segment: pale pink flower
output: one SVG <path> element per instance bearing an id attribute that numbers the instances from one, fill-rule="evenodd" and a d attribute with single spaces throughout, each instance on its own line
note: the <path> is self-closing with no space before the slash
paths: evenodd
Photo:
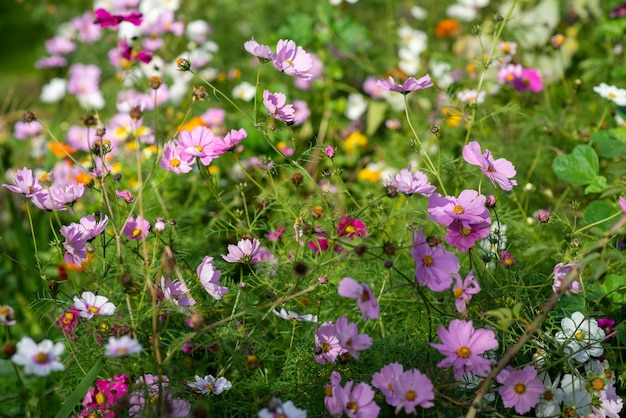
<path id="1" fill-rule="evenodd" d="M 339 282 L 338 289 L 338 294 L 341 296 L 358 300 L 357 301 L 357 305 L 362 313 L 363 321 L 367 321 L 369 319 L 378 319 L 380 314 L 380 308 L 370 287 L 364 283 L 359 283 L 351 277 L 345 277 Z"/>
<path id="2" fill-rule="evenodd" d="M 197 273 L 201 283 L 205 289 L 214 299 L 219 300 L 228 292 L 228 288 L 220 285 L 221 271 L 216 269 L 213 262 L 213 257 L 205 256 L 201 264 L 197 268 Z"/>
<path id="3" fill-rule="evenodd" d="M 455 286 L 453 288 L 453 292 L 455 299 L 455 304 L 457 311 L 466 317 L 467 315 L 467 305 L 470 301 L 473 295 L 479 293 L 481 289 L 476 279 L 473 274 L 473 271 L 470 271 L 464 280 L 460 275 L 454 274 L 456 282 Z"/>
<path id="4" fill-rule="evenodd" d="M 241 240 L 236 245 L 228 244 L 228 255 L 221 255 L 224 260 L 231 263 L 246 263 L 250 261 L 259 251 L 260 247 L 260 242 L 256 238 L 250 239 L 246 238 Z"/>
<path id="5" fill-rule="evenodd" d="M 407 94 L 411 92 L 416 91 L 422 90 L 433 86 L 434 85 L 431 80 L 430 75 L 426 75 L 416 80 L 414 77 L 410 77 L 402 84 L 395 84 L 394 78 L 390 76 L 387 80 L 381 79 L 377 81 L 377 86 L 386 91 L 398 92 L 403 94 Z"/>
<path id="6" fill-rule="evenodd" d="M 359 334 L 357 324 L 349 322 L 345 316 L 341 316 L 337 321 L 335 325 L 335 330 L 340 346 L 358 360 L 359 358 L 359 352 L 369 349 L 372 344 L 372 340 L 370 336 L 366 334 Z"/>
<path id="7" fill-rule="evenodd" d="M 534 366 L 529 365 L 520 370 L 513 370 L 500 382 L 503 386 L 499 388 L 499 393 L 503 401 L 504 406 L 508 408 L 514 407 L 516 412 L 520 414 L 525 414 L 538 403 L 540 394 L 544 393 L 544 385 L 542 381 L 537 378 L 537 372 Z"/>
<path id="8" fill-rule="evenodd" d="M 78 310 L 80 317 L 88 319 L 92 318 L 97 315 L 108 316 L 115 314 L 116 309 L 115 305 L 111 302 L 105 296 L 97 295 L 89 291 L 82 292 L 80 299 L 76 296 L 73 297 L 74 302 L 73 306 Z"/>
<path id="9" fill-rule="evenodd" d="M 135 240 L 139 240 L 143 238 L 147 237 L 151 226 L 149 221 L 145 220 L 141 215 L 138 215 L 136 219 L 132 216 L 129 216 L 123 228 L 123 233 L 130 239 Z"/>
<path id="10" fill-rule="evenodd" d="M 494 186 L 498 185 L 502 190 L 509 191 L 518 183 L 514 180 L 510 179 L 516 175 L 516 169 L 511 162 L 503 158 L 496 160 L 492 157 L 491 153 L 487 148 L 483 154 L 479 144 L 475 141 L 472 141 L 463 148 L 463 158 L 470 164 L 480 167 L 484 175 L 487 176 Z"/>
<path id="11" fill-rule="evenodd" d="M 311 56 L 293 41 L 289 40 L 279 40 L 277 44 L 276 51 L 271 57 L 272 62 L 277 70 L 281 71 L 290 76 L 295 76 L 299 78 L 308 79 L 312 78 L 310 71 L 312 69 L 313 63 Z"/>

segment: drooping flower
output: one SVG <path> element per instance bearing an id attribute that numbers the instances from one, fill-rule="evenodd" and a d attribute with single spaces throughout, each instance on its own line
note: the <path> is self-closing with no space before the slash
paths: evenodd
<path id="1" fill-rule="evenodd" d="M 129 203 L 133 203 L 135 200 L 130 191 L 124 190 L 115 190 L 116 195 L 124 201 L 124 202 Z"/>
<path id="2" fill-rule="evenodd" d="M 367 321 L 369 319 L 378 319 L 380 314 L 380 307 L 370 287 L 364 283 L 359 283 L 351 277 L 345 277 L 339 282 L 338 289 L 338 294 L 341 296 L 358 300 L 357 301 L 357 305 L 362 313 L 363 321 Z"/>
<path id="3" fill-rule="evenodd" d="M 598 357 L 602 355 L 604 351 L 602 343 L 605 338 L 605 334 L 603 329 L 599 327 L 596 320 L 592 318 L 586 319 L 584 315 L 580 312 L 574 312 L 570 318 L 563 318 L 561 322 L 562 331 L 556 333 L 555 338 L 558 343 L 565 345 L 565 352 L 569 354 L 574 359 L 582 363 L 586 362 L 592 357 Z"/>
<path id="4" fill-rule="evenodd" d="M 397 378 L 393 380 L 394 394 L 399 403 L 396 406 L 396 414 L 403 409 L 408 414 L 416 414 L 416 405 L 424 408 L 429 408 L 434 406 L 433 400 L 435 399 L 434 387 L 431 381 L 427 376 L 416 369 L 413 369 L 402 372 Z"/>
<path id="5" fill-rule="evenodd" d="M 123 228 L 123 233 L 130 239 L 135 240 L 139 240 L 143 238 L 147 237 L 151 226 L 149 221 L 145 220 L 140 214 L 136 218 L 129 216 Z"/>
<path id="6" fill-rule="evenodd" d="M 213 393 L 214 394 L 219 394 L 223 392 L 232 388 L 232 383 L 223 377 L 216 378 L 211 375 L 207 375 L 203 378 L 197 375 L 194 377 L 195 381 L 186 384 L 197 392 L 201 394 Z"/>
<path id="7" fill-rule="evenodd" d="M 317 322 L 317 315 L 307 314 L 301 315 L 293 311 L 287 311 L 283 308 L 279 311 L 274 308 L 272 312 L 277 316 L 283 319 L 292 321 L 305 322 Z"/>
<path id="8" fill-rule="evenodd" d="M 282 93 L 272 93 L 268 90 L 264 90 L 263 95 L 263 103 L 270 116 L 289 124 L 293 123 L 295 119 L 295 111 L 293 105 L 286 103 L 286 96 Z"/>
<path id="9" fill-rule="evenodd" d="M 325 394 L 324 403 L 327 409 L 331 416 L 336 417 L 340 417 L 343 413 L 344 407 L 342 401 L 343 396 L 341 382 L 341 376 L 337 371 L 332 371 L 330 377 L 330 384 L 325 385 Z"/>
<path id="10" fill-rule="evenodd" d="M 228 244 L 228 255 L 221 255 L 224 260 L 231 263 L 249 263 L 254 256 L 259 252 L 260 246 L 260 242 L 256 238 L 250 239 L 246 238 L 241 240 L 236 245 Z"/>
<path id="11" fill-rule="evenodd" d="M 416 91 L 422 90 L 433 86 L 434 85 L 431 80 L 430 75 L 426 75 L 416 80 L 414 77 L 409 77 L 404 83 L 400 84 L 395 84 L 394 78 L 390 76 L 387 80 L 383 79 L 380 79 L 376 81 L 377 86 L 386 91 L 394 92 L 398 92 L 406 95 L 411 92 Z"/>
<path id="12" fill-rule="evenodd" d="M 366 334 L 359 334 L 358 328 L 356 324 L 348 321 L 346 316 L 341 316 L 337 321 L 334 328 L 340 346 L 348 352 L 353 357 L 358 360 L 360 351 L 368 350 L 372 344 L 372 340 L 370 336 Z"/>
<path id="13" fill-rule="evenodd" d="M 244 42 L 244 49 L 251 54 L 257 57 L 260 61 L 265 62 L 272 60 L 272 52 L 269 46 L 260 44 L 253 37 L 249 41 Z"/>
<path id="14" fill-rule="evenodd" d="M 514 180 L 510 179 L 516 175 L 516 169 L 511 162 L 503 158 L 496 160 L 492 157 L 491 153 L 487 148 L 483 154 L 480 146 L 477 141 L 472 141 L 463 148 L 463 158 L 470 164 L 480 167 L 483 174 L 487 176 L 494 186 L 498 185 L 502 190 L 509 191 L 518 183 Z"/>
<path id="15" fill-rule="evenodd" d="M 111 336 L 108 341 L 105 347 L 105 356 L 110 357 L 116 357 L 120 358 L 139 353 L 142 351 L 142 347 L 141 343 L 128 335 L 123 335 L 122 337 L 118 338 Z"/>
<path id="16" fill-rule="evenodd" d="M 466 317 L 467 315 L 467 305 L 470 301 L 473 295 L 479 293 L 481 289 L 478 282 L 474 276 L 472 269 L 463 280 L 457 272 L 453 275 L 457 284 L 453 288 L 453 292 L 455 299 L 455 304 L 457 311 Z"/>
<path id="17" fill-rule="evenodd" d="M 19 193 L 23 194 L 27 197 L 31 197 L 37 192 L 42 189 L 42 186 L 37 183 L 36 177 L 34 177 L 31 169 L 25 167 L 17 170 L 13 181 L 14 185 L 6 184 L 1 185 L 6 188 L 15 193 Z"/>
<path id="18" fill-rule="evenodd" d="M 97 295 L 90 291 L 86 291 L 81 294 L 81 297 L 75 296 L 73 297 L 74 302 L 73 307 L 78 310 L 80 317 L 90 319 L 97 315 L 109 316 L 114 314 L 116 310 L 115 305 L 111 302 L 105 296 Z"/>
<path id="19" fill-rule="evenodd" d="M 70 308 L 61 314 L 59 318 L 56 322 L 56 327 L 60 330 L 69 338 L 74 338 L 74 331 L 81 317 L 80 312 L 76 307 L 70 305 Z"/>
<path id="20" fill-rule="evenodd" d="M 54 343 L 47 338 L 38 344 L 30 337 L 25 336 L 16 345 L 17 352 L 11 357 L 11 361 L 16 364 L 24 366 L 24 372 L 27 374 L 34 374 L 38 376 L 46 376 L 55 371 L 63 371 L 66 367 L 58 360 L 66 348 L 62 342 Z"/>
<path id="21" fill-rule="evenodd" d="M 164 298 L 168 300 L 182 311 L 187 314 L 190 312 L 189 307 L 195 305 L 196 301 L 191 296 L 185 283 L 180 281 L 173 281 L 169 278 L 161 277 L 161 288 Z"/>
<path id="22" fill-rule="evenodd" d="M 498 346 L 494 331 L 486 329 L 474 329 L 472 321 L 466 321 L 455 319 L 450 322 L 448 330 L 442 325 L 439 326 L 437 332 L 442 344 L 429 343 L 430 345 L 438 350 L 445 358 L 437 364 L 437 368 L 453 366 L 455 375 L 458 379 L 464 374 L 471 378 L 472 375 L 485 376 L 490 372 L 492 360 L 481 357 L 486 351 L 496 349 Z"/>
<path id="23" fill-rule="evenodd" d="M 534 366 L 528 365 L 522 369 L 511 371 L 501 382 L 503 386 L 499 388 L 499 393 L 503 401 L 504 406 L 508 408 L 514 407 L 516 412 L 520 414 L 525 414 L 538 403 L 540 394 L 544 393 L 544 385 L 541 380 L 537 378 L 537 372 Z"/>
<path id="24" fill-rule="evenodd" d="M 216 269 L 213 262 L 213 257 L 205 256 L 202 262 L 197 268 L 197 273 L 201 283 L 205 289 L 214 299 L 219 300 L 228 292 L 228 288 L 220 285 L 221 270 Z"/>
<path id="25" fill-rule="evenodd" d="M 86 249 L 87 241 L 87 237 L 83 232 L 82 228 L 77 224 L 73 223 L 70 225 L 65 225 L 61 227 L 60 233 L 65 238 L 65 242 L 63 244 L 65 251 L 64 258 L 64 262 L 73 264 L 77 266 L 81 266 L 83 261 L 87 259 Z"/>
<path id="26" fill-rule="evenodd" d="M 455 254 L 447 251 L 441 243 L 432 246 L 428 244 L 424 236 L 422 227 L 413 237 L 413 246 L 410 253 L 416 264 L 415 273 L 416 279 L 420 285 L 424 285 L 433 291 L 437 292 L 449 289 L 452 283 L 453 275 L 457 273 L 460 269 L 460 264 Z"/>
<path id="27" fill-rule="evenodd" d="M 343 412 L 350 418 L 374 418 L 378 416 L 380 412 L 380 408 L 374 400 L 375 392 L 367 383 L 361 382 L 355 385 L 353 381 L 348 381 L 340 392 L 341 400 L 344 410 Z"/>
<path id="28" fill-rule="evenodd" d="M 392 186 L 399 192 L 407 195 L 420 194 L 426 196 L 430 196 L 437 188 L 430 183 L 426 174 L 418 170 L 412 173 L 411 166 L 410 167 L 400 170 L 394 177 L 390 177 L 382 183 L 386 187 Z"/>
<path id="29" fill-rule="evenodd" d="M 242 128 L 237 130 L 232 129 L 222 138 L 216 136 L 214 146 L 213 144 L 214 151 L 218 156 L 234 149 L 247 137 L 247 133 L 245 129 Z"/>

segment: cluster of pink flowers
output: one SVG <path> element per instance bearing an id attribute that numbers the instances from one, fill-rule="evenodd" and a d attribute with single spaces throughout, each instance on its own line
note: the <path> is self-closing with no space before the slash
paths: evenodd
<path id="1" fill-rule="evenodd" d="M 356 324 L 348 321 L 345 316 L 341 316 L 334 324 L 331 322 L 324 322 L 315 333 L 315 361 L 321 364 L 334 363 L 340 355 L 347 353 L 352 357 L 358 360 L 360 352 L 369 349 L 372 344 L 372 340 L 370 336 L 366 334 L 359 334 L 358 328 Z"/>
<path id="2" fill-rule="evenodd" d="M 415 369 L 405 371 L 402 364 L 395 362 L 386 365 L 372 376 L 372 385 L 381 391 L 385 397 L 386 402 L 390 405 L 396 407 L 396 415 L 403 409 L 408 414 L 417 414 L 416 407 L 429 408 L 434 406 L 433 400 L 435 399 L 434 387 L 428 376 Z"/>
<path id="3" fill-rule="evenodd" d="M 288 75 L 304 79 L 310 79 L 312 76 L 310 72 L 313 66 L 313 62 L 310 54 L 291 40 L 279 40 L 276 47 L 276 52 L 272 52 L 269 46 L 260 44 L 254 38 L 244 43 L 245 50 L 265 62 L 271 61 L 276 69 Z"/>
<path id="4" fill-rule="evenodd" d="M 173 172 L 177 174 L 186 173 L 191 171 L 197 159 L 202 165 L 206 166 L 210 165 L 212 161 L 228 151 L 232 150 L 242 141 L 247 137 L 247 133 L 244 129 L 232 130 L 226 134 L 223 138 L 214 134 L 212 130 L 204 126 L 199 126 L 190 131 L 182 131 L 178 136 L 178 138 L 167 142 L 164 146 L 164 151 L 160 161 L 161 166 L 164 170 Z"/>
<path id="5" fill-rule="evenodd" d="M 380 407 L 375 403 L 374 399 L 375 393 L 371 386 L 364 382 L 356 383 L 353 381 L 349 381 L 343 386 L 341 386 L 341 376 L 338 372 L 332 371 L 330 379 L 330 384 L 326 386 L 324 403 L 332 417 L 340 417 L 344 414 L 350 417 L 369 418 L 374 418 L 378 416 L 380 412 Z"/>
<path id="6" fill-rule="evenodd" d="M 536 93 L 543 91 L 543 80 L 538 70 L 525 68 L 518 64 L 508 64 L 508 65 L 501 67 L 498 73 L 498 79 L 500 83 L 510 85 L 518 91 L 522 91 L 529 90 Z"/>
<path id="7" fill-rule="evenodd" d="M 129 379 L 124 373 L 105 380 L 99 379 L 95 381 L 95 386 L 91 387 L 83 399 L 82 404 L 84 408 L 81 412 L 79 416 L 101 416 L 107 418 L 115 418 L 117 409 L 122 407 L 122 399 L 124 399 L 128 391 L 129 385 Z"/>

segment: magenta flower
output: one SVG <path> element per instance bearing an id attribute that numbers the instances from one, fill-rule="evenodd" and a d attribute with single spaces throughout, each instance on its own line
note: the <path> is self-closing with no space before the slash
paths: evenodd
<path id="1" fill-rule="evenodd" d="M 83 399 L 82 404 L 85 408 L 82 412 L 80 416 L 87 416 L 99 412 L 103 417 L 112 418 L 116 415 L 112 408 L 119 406 L 118 402 L 128 391 L 128 377 L 123 374 L 106 380 L 95 380 L 95 387 L 91 387 Z"/>
<path id="2" fill-rule="evenodd" d="M 480 146 L 477 141 L 472 141 L 463 148 L 463 158 L 470 164 L 480 167 L 484 175 L 487 176 L 494 186 L 498 185 L 502 190 L 509 191 L 518 183 L 514 180 L 510 179 L 516 175 L 516 169 L 511 162 L 503 158 L 494 160 L 489 150 L 487 148 L 483 154 Z"/>
<path id="3" fill-rule="evenodd" d="M 458 198 L 453 196 L 449 196 L 443 197 L 437 193 L 432 194 L 429 199 L 428 210 L 430 214 L 429 219 L 437 222 L 445 226 L 449 226 L 456 220 L 461 221 L 463 226 L 466 226 L 473 223 L 490 222 L 489 211 L 485 206 L 486 198 L 484 195 L 480 195 L 477 191 L 468 189 L 462 191 Z"/>
<path id="4" fill-rule="evenodd" d="M 276 49 L 276 53 L 272 54 L 271 59 L 276 69 L 283 72 L 288 75 L 304 79 L 308 79 L 313 78 L 309 71 L 312 69 L 313 63 L 311 56 L 293 41 L 289 40 L 279 40 Z"/>
<path id="5" fill-rule="evenodd" d="M 512 370 L 501 382 L 503 386 L 499 388 L 499 393 L 502 399 L 504 406 L 508 408 L 514 407 L 516 412 L 520 414 L 525 414 L 538 403 L 540 395 L 544 393 L 544 384 L 537 376 L 537 372 L 534 366 L 529 365 L 520 370 Z"/>
<path id="6" fill-rule="evenodd" d="M 358 218 L 354 218 L 350 216 L 344 216 L 339 219 L 337 225 L 336 232 L 339 236 L 346 237 L 346 236 L 351 239 L 358 237 L 362 237 L 363 238 L 367 237 L 369 233 L 365 224 L 362 220 Z"/>
<path id="7" fill-rule="evenodd" d="M 251 54 L 257 57 L 260 61 L 265 62 L 272 60 L 272 52 L 269 46 L 260 44 L 252 36 L 251 40 L 244 42 L 244 49 Z"/>
<path id="8" fill-rule="evenodd" d="M 505 267 L 510 267 L 514 265 L 516 261 L 512 255 L 508 252 L 503 250 L 499 252 L 499 260 L 501 264 Z"/>
<path id="9" fill-rule="evenodd" d="M 91 292 L 87 291 L 81 294 L 81 299 L 74 295 L 74 302 L 73 306 L 82 318 L 90 319 L 97 315 L 109 316 L 114 314 L 116 310 L 115 305 L 108 300 L 105 296 L 97 295 Z"/>
<path id="10" fill-rule="evenodd" d="M 344 410 L 342 411 L 350 418 L 377 418 L 380 412 L 380 408 L 374 401 L 375 392 L 368 383 L 361 382 L 355 385 L 353 381 L 348 381 L 338 394 L 342 402 Z"/>
<path id="11" fill-rule="evenodd" d="M 285 226 L 279 226 L 275 231 L 271 231 L 266 234 L 266 238 L 270 240 L 271 241 L 280 242 L 283 234 L 285 230 Z"/>
<path id="12" fill-rule="evenodd" d="M 479 356 L 487 351 L 498 348 L 498 341 L 496 340 L 494 331 L 486 329 L 474 329 L 472 321 L 466 321 L 455 319 L 450 322 L 448 331 L 443 325 L 439 326 L 437 332 L 442 344 L 429 343 L 430 345 L 438 350 L 443 355 L 447 357 L 437 364 L 439 368 L 452 366 L 454 369 L 454 374 L 458 378 L 465 374 L 469 377 L 473 375 L 485 376 L 490 372 L 492 361 Z"/>
<path id="13" fill-rule="evenodd" d="M 437 292 L 449 289 L 452 283 L 452 278 L 460 269 L 460 264 L 455 254 L 447 251 L 441 243 L 431 247 L 425 240 L 422 228 L 419 228 L 418 233 L 414 235 L 413 246 L 411 250 L 411 255 L 416 263 L 415 276 L 420 285 L 424 285 L 433 291 Z"/>
<path id="14" fill-rule="evenodd" d="M 448 244 L 457 248 L 461 252 L 466 252 L 475 245 L 478 240 L 485 238 L 490 235 L 490 226 L 489 222 L 470 223 L 465 225 L 459 220 L 452 222 L 448 227 L 445 239 Z"/>
<path id="15" fill-rule="evenodd" d="M 232 129 L 222 138 L 215 136 L 215 142 L 213 146 L 214 151 L 218 156 L 232 150 L 247 137 L 247 132 L 242 128 L 238 130 Z"/>
<path id="16" fill-rule="evenodd" d="M 219 301 L 228 291 L 228 288 L 220 285 L 221 271 L 216 269 L 213 262 L 213 257 L 205 256 L 201 264 L 197 268 L 197 273 L 201 283 L 210 296 Z"/>
<path id="17" fill-rule="evenodd" d="M 412 369 L 404 372 L 393 381 L 394 393 L 398 403 L 396 406 L 396 414 L 403 409 L 408 414 L 416 414 L 415 406 L 419 406 L 423 408 L 429 408 L 434 406 L 433 400 L 435 396 L 434 391 L 434 387 L 431 381 L 427 376 L 416 369 Z"/>
<path id="18" fill-rule="evenodd" d="M 14 185 L 6 184 L 1 185 L 14 193 L 19 193 L 23 194 L 27 197 L 31 197 L 43 188 L 39 185 L 36 179 L 33 175 L 32 170 L 25 167 L 17 170 L 13 181 Z"/>
<path id="19" fill-rule="evenodd" d="M 139 61 L 145 64 L 151 63 L 152 58 L 152 52 L 145 50 L 139 50 L 134 49 L 132 45 L 129 44 L 124 40 L 119 41 L 120 56 L 124 58 L 130 62 L 135 62 Z"/>
<path id="20" fill-rule="evenodd" d="M 358 300 L 357 301 L 357 305 L 361 311 L 364 322 L 370 319 L 378 319 L 380 314 L 380 308 L 370 287 L 364 283 L 359 284 L 357 281 L 349 277 L 345 277 L 339 282 L 338 289 L 338 294 L 341 296 Z"/>
<path id="21" fill-rule="evenodd" d="M 342 348 L 335 330 L 335 325 L 329 322 L 325 322 L 315 332 L 315 354 L 314 358 L 316 362 L 325 365 L 327 362 L 334 363 L 339 355 L 347 351 Z"/>
<path id="22" fill-rule="evenodd" d="M 136 219 L 130 215 L 123 228 L 123 232 L 129 239 L 138 240 L 147 237 L 151 226 L 149 221 L 145 220 L 141 215 L 138 215 Z"/>
<path id="23" fill-rule="evenodd" d="M 359 352 L 369 349 L 372 344 L 372 340 L 370 336 L 366 334 L 359 334 L 357 325 L 355 323 L 349 322 L 345 316 L 341 316 L 337 321 L 335 325 L 335 330 L 340 346 L 358 360 L 359 358 Z"/>
<path id="24" fill-rule="evenodd" d="M 455 286 L 453 288 L 453 292 L 455 299 L 455 304 L 457 311 L 466 317 L 467 315 L 467 304 L 471 301 L 472 296 L 480 292 L 480 287 L 478 282 L 474 276 L 471 270 L 463 280 L 460 275 L 456 274 L 454 275 L 456 282 Z"/>
<path id="25" fill-rule="evenodd" d="M 59 319 L 55 322 L 58 329 L 62 331 L 68 338 L 74 338 L 74 332 L 79 321 L 81 317 L 80 312 L 76 307 L 70 305 L 70 308 L 60 315 Z"/>
<path id="26" fill-rule="evenodd" d="M 241 240 L 236 245 L 228 244 L 228 255 L 221 255 L 224 260 L 231 263 L 246 263 L 250 262 L 253 257 L 259 252 L 260 246 L 260 242 L 256 238 L 250 239 L 246 238 Z"/>
<path id="27" fill-rule="evenodd" d="M 391 177 L 382 184 L 386 187 L 394 187 L 399 192 L 407 195 L 420 194 L 426 196 L 430 196 L 436 189 L 436 187 L 430 184 L 426 174 L 418 170 L 414 172 L 411 171 L 411 165 L 409 167 L 401 170 L 393 177 Z"/>
<path id="28" fill-rule="evenodd" d="M 112 29 L 116 29 L 121 22 L 126 21 L 131 23 L 136 26 L 141 25 L 142 19 L 142 14 L 138 12 L 132 12 L 126 15 L 113 15 L 103 8 L 99 8 L 94 11 L 96 17 L 93 22 L 93 23 L 98 25 L 102 28 L 106 27 L 110 27 Z"/>
<path id="29" fill-rule="evenodd" d="M 165 143 L 163 154 L 160 161 L 160 165 L 164 170 L 172 172 L 176 174 L 187 173 L 193 169 L 192 165 L 195 158 L 192 156 L 181 152 L 177 140 L 172 140 Z"/>
<path id="30" fill-rule="evenodd" d="M 264 90 L 263 95 L 263 102 L 270 116 L 274 118 L 282 121 L 288 124 L 292 124 L 295 119 L 295 111 L 292 104 L 286 104 L 286 96 L 281 93 L 272 93 L 268 90 Z"/>
<path id="31" fill-rule="evenodd" d="M 403 365 L 399 363 L 395 362 L 386 365 L 378 372 L 374 373 L 372 377 L 372 385 L 381 391 L 385 397 L 387 403 L 392 406 L 397 406 L 401 401 L 396 394 L 396 385 L 393 385 L 403 373 Z"/>
<path id="32" fill-rule="evenodd" d="M 217 138 L 212 131 L 204 126 L 199 126 L 190 131 L 184 129 L 178 136 L 178 143 L 177 145 L 178 151 L 182 159 L 186 161 L 192 161 L 197 157 L 204 166 L 208 166 L 219 154 L 215 152 L 215 145 L 217 141 Z"/>
<path id="33" fill-rule="evenodd" d="M 514 80 L 513 85 L 515 89 L 519 91 L 530 90 L 536 93 L 543 91 L 543 81 L 541 76 L 538 70 L 532 69 L 523 69 L 520 77 Z"/>
<path id="34" fill-rule="evenodd" d="M 390 76 L 387 80 L 381 79 L 377 80 L 377 86 L 386 91 L 394 92 L 398 92 L 406 95 L 407 94 L 413 91 L 417 91 L 425 89 L 434 86 L 429 75 L 426 75 L 416 80 L 414 77 L 410 77 L 402 84 L 395 84 L 394 78 Z"/>
<path id="35" fill-rule="evenodd" d="M 124 190 L 115 190 L 116 195 L 127 203 L 133 203 L 135 200 L 130 191 Z"/>
<path id="36" fill-rule="evenodd" d="M 327 144 L 325 147 L 324 152 L 325 156 L 328 158 L 333 159 L 335 155 L 336 152 L 335 147 L 332 146 Z"/>

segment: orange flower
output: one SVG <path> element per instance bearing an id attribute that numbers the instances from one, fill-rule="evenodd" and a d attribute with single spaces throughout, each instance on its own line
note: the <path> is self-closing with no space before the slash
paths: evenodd
<path id="1" fill-rule="evenodd" d="M 94 177 L 91 175 L 87 173 L 79 173 L 76 177 L 76 181 L 79 183 L 83 184 L 84 186 L 88 187 L 92 185 L 94 181 Z"/>
<path id="2" fill-rule="evenodd" d="M 48 147 L 53 154 L 58 157 L 62 158 L 72 154 L 76 152 L 76 150 L 75 150 L 68 145 L 57 142 L 49 142 Z"/>
<path id="3" fill-rule="evenodd" d="M 455 19 L 444 19 L 439 21 L 435 29 L 435 35 L 440 38 L 449 37 L 454 37 L 458 35 L 460 28 L 459 22 Z"/>
<path id="4" fill-rule="evenodd" d="M 190 131 L 199 126 L 206 126 L 205 122 L 204 121 L 200 116 L 197 116 L 192 118 L 187 122 L 181 125 L 179 128 L 180 131 L 186 131 L 184 130 Z"/>

